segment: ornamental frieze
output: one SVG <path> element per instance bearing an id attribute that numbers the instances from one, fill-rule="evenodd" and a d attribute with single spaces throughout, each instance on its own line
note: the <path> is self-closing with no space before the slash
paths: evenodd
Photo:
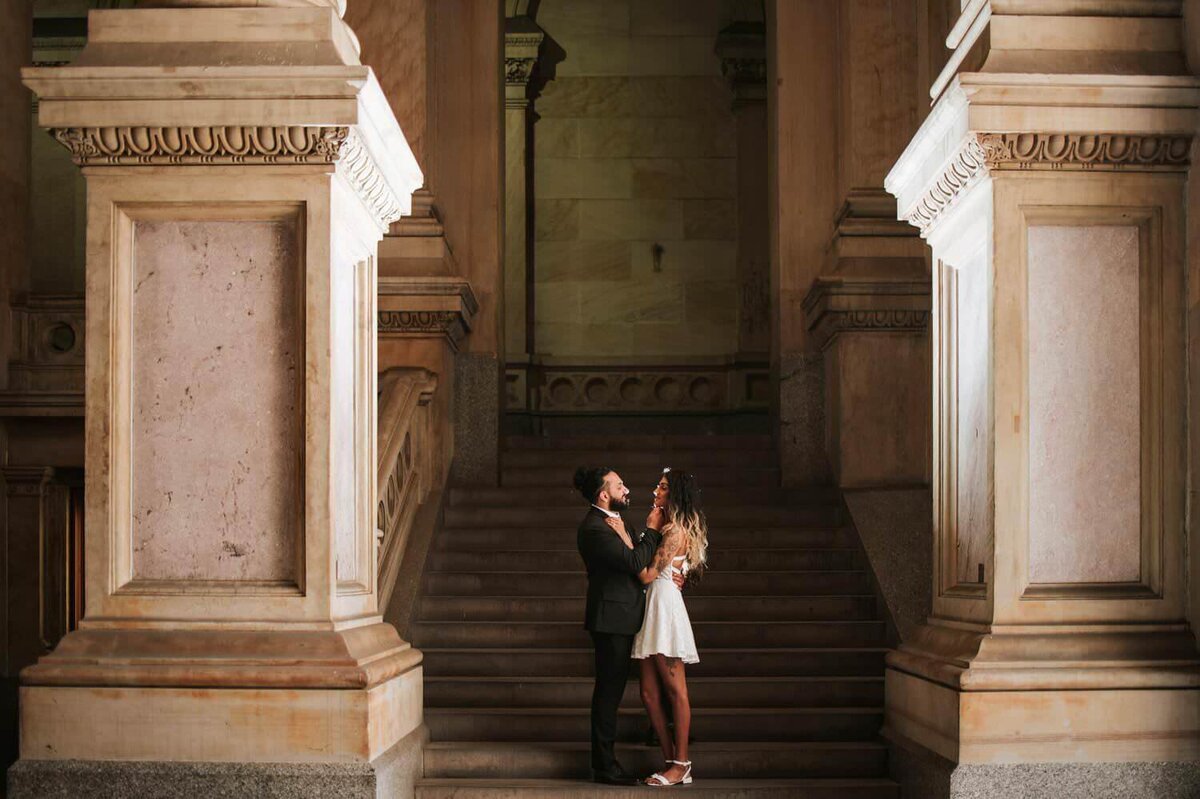
<path id="1" fill-rule="evenodd" d="M 346 126 L 283 126 L 263 127 L 241 126 L 167 127 L 75 127 L 50 129 L 51 135 L 69 150 L 75 163 L 81 166 L 134 164 L 138 165 L 328 163 L 336 162 L 351 132 Z"/>
<path id="2" fill-rule="evenodd" d="M 1190 163 L 1191 135 L 1169 135 L 1046 133 L 999 133 L 981 132 L 970 134 L 955 153 L 946 162 L 942 171 L 905 215 L 908 221 L 926 232 L 942 212 L 979 179 L 992 172 L 1018 170 L 1117 171 L 1185 171 Z"/>

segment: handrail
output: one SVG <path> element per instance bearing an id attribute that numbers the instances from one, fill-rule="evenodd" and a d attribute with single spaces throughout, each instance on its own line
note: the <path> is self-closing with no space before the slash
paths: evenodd
<path id="1" fill-rule="evenodd" d="M 417 510 L 445 475 L 435 434 L 430 404 L 438 386 L 437 375 L 423 368 L 396 367 L 389 369 L 379 375 L 378 429 L 377 526 L 378 599 L 380 609 L 388 606 Z"/>

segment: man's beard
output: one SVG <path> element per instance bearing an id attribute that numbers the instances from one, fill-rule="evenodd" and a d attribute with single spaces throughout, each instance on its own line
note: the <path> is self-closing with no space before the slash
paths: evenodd
<path id="1" fill-rule="evenodd" d="M 628 499 L 622 499 L 610 498 L 609 503 L 609 508 L 611 511 L 620 513 L 629 509 L 629 504 Z"/>

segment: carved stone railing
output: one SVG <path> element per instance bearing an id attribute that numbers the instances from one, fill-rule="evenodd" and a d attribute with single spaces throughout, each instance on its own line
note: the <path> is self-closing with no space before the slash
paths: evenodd
<path id="1" fill-rule="evenodd" d="M 437 376 L 425 369 L 396 367 L 385 371 L 379 377 L 378 432 L 378 501 L 377 520 L 379 583 L 379 607 L 387 609 L 404 554 L 405 548 L 421 507 L 435 490 L 440 491 L 445 480 L 446 466 L 439 443 L 431 402 L 437 388 Z"/>
<path id="2" fill-rule="evenodd" d="M 547 360 L 533 364 L 508 364 L 507 377 L 507 411 L 546 414 L 707 414 L 765 410 L 768 404 L 769 370 L 767 363 L 751 363 L 712 361 L 665 365 L 628 359 L 621 363 L 552 363 Z"/>

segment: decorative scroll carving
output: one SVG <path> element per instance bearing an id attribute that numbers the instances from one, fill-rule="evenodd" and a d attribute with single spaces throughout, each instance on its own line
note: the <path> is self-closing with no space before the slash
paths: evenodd
<path id="1" fill-rule="evenodd" d="M 533 69 L 536 65 L 536 58 L 513 58 L 505 57 L 505 80 L 507 84 L 527 84 L 532 76 Z"/>
<path id="2" fill-rule="evenodd" d="M 735 108 L 744 104 L 765 102 L 767 74 L 765 26 L 762 22 L 736 21 L 719 32 L 714 49 L 720 59 L 721 71 L 733 91 Z"/>
<path id="3" fill-rule="evenodd" d="M 1107 133 L 1088 134 L 1074 133 L 980 133 L 971 133 L 957 151 L 947 162 L 942 172 L 906 214 L 907 221 L 926 232 L 939 215 L 983 175 L 993 171 L 1022 170 L 1069 170 L 1174 171 L 1186 169 L 1190 162 L 1191 135 L 1146 135 Z"/>
<path id="4" fill-rule="evenodd" d="M 377 323 L 379 337 L 430 338 L 443 338 L 454 349 L 470 331 L 472 318 L 478 310 L 478 304 L 468 282 L 458 277 L 406 277 L 384 276 L 379 278 Z"/>
<path id="5" fill-rule="evenodd" d="M 717 412 L 765 407 L 766 395 L 759 389 L 767 384 L 768 370 L 765 365 L 737 366 L 689 369 L 650 369 L 634 367 L 590 368 L 548 366 L 510 367 L 506 376 L 509 409 L 568 413 L 591 412 L 618 413 L 675 412 Z M 528 401 L 514 391 L 523 383 L 527 386 Z M 528 369 L 523 382 L 521 372 Z"/>
<path id="6" fill-rule="evenodd" d="M 531 81 L 534 75 L 545 34 L 529 17 L 506 18 L 505 41 L 505 86 L 506 108 L 525 108 L 529 103 Z"/>
<path id="7" fill-rule="evenodd" d="M 368 149 L 357 134 L 352 132 L 339 142 L 340 154 L 335 151 L 333 159 L 338 162 L 338 171 L 343 173 L 355 191 L 371 211 L 381 227 L 386 228 L 401 217 L 403 210 L 401 201 L 387 181 Z"/>
<path id="8" fill-rule="evenodd" d="M 816 280 L 803 305 L 808 327 L 815 342 L 825 348 L 839 333 L 922 333 L 927 330 L 930 318 L 930 287 L 928 281 L 874 280 L 849 279 L 838 277 L 821 277 Z"/>
<path id="9" fill-rule="evenodd" d="M 977 138 L 973 136 L 967 139 L 954 156 L 950 158 L 940 175 L 905 216 L 909 222 L 924 232 L 930 227 L 935 219 L 961 194 L 985 174 L 985 154 Z"/>
<path id="10" fill-rule="evenodd" d="M 349 137 L 349 128 L 342 126 L 289 127 L 200 126 L 196 127 L 120 127 L 54 128 L 49 132 L 70 151 L 75 162 L 80 165 L 153 164 L 222 164 L 331 163 L 337 160 L 343 146 Z"/>

